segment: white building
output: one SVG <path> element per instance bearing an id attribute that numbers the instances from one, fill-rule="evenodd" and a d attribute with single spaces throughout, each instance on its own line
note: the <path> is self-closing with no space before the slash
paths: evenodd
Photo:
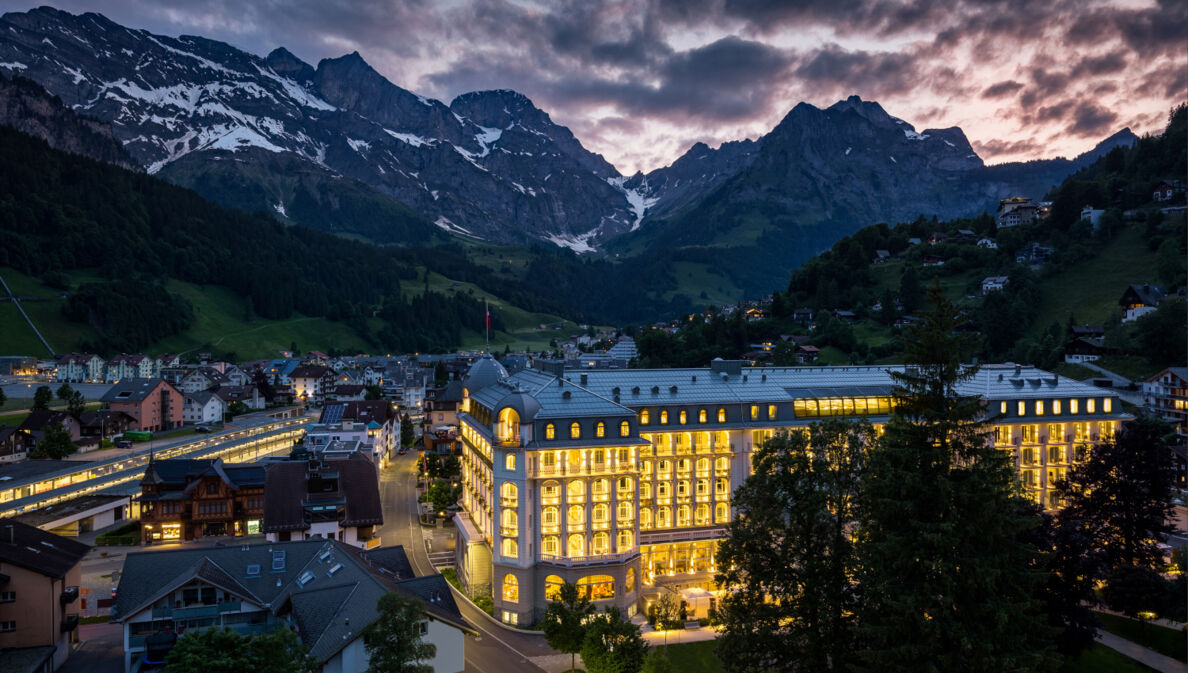
<path id="1" fill-rule="evenodd" d="M 1085 206 L 1080 214 L 1080 219 L 1083 220 L 1089 221 L 1095 230 L 1099 226 L 1101 218 L 1105 211 L 1100 209 L 1095 209 L 1090 206 Z"/>
<path id="2" fill-rule="evenodd" d="M 988 293 L 1001 290 L 1008 284 L 1009 280 L 1007 276 L 992 276 L 984 278 L 981 286 L 983 295 L 988 294 Z"/>
<path id="3" fill-rule="evenodd" d="M 183 422 L 191 424 L 204 424 L 221 422 L 227 409 L 227 404 L 218 396 L 208 390 L 185 394 L 183 408 Z"/>
<path id="4" fill-rule="evenodd" d="M 124 565 L 111 618 L 123 626 L 124 673 L 140 670 L 147 663 L 163 661 L 182 630 L 225 627 L 246 635 L 283 628 L 295 630 L 319 668 L 326 673 L 364 673 L 369 664 L 362 634 L 378 617 L 377 601 L 386 593 L 396 592 L 421 603 L 423 610 L 422 639 L 436 646 L 436 658 L 423 662 L 439 673 L 454 673 L 464 670 L 465 635 L 478 635 L 462 618 L 444 577 L 437 575 L 416 578 L 401 547 L 388 547 L 359 552 L 332 540 L 312 539 L 306 541 L 129 553 Z"/>
<path id="5" fill-rule="evenodd" d="M 91 354 L 68 354 L 58 359 L 55 377 L 56 381 L 66 382 L 104 381 L 104 375 L 105 361 L 97 355 Z"/>

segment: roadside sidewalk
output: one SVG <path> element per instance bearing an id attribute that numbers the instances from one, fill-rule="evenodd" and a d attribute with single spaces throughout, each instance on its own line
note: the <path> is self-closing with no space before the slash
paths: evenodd
<path id="1" fill-rule="evenodd" d="M 1188 669 L 1188 665 L 1127 640 L 1104 631 L 1100 631 L 1097 638 L 1104 645 L 1148 667 L 1164 673 L 1185 673 Z"/>

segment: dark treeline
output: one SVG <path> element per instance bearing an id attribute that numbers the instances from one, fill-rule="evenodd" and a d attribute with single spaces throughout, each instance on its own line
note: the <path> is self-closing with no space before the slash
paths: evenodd
<path id="1" fill-rule="evenodd" d="M 170 293 L 158 283 L 127 283 L 106 282 L 84 284 L 70 296 L 62 311 L 69 320 L 93 325 L 101 336 L 96 341 L 83 344 L 84 349 L 101 352 L 131 352 L 139 350 L 161 339 L 181 331 L 192 325 L 194 318 L 193 308 L 186 299 Z"/>

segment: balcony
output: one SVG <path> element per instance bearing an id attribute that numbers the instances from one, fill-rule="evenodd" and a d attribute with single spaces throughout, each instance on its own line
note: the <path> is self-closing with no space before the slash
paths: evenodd
<path id="1" fill-rule="evenodd" d="M 238 612 L 242 610 L 242 602 L 239 600 L 227 600 L 225 601 L 220 601 L 218 605 L 218 612 L 221 613 Z"/>
<path id="2" fill-rule="evenodd" d="M 583 476 L 590 476 L 609 475 L 627 473 L 634 473 L 638 468 L 637 463 L 633 462 L 617 463 L 607 462 L 589 465 L 571 464 L 565 463 L 550 465 L 542 465 L 530 466 L 528 476 L 537 478 L 548 477 Z"/>
<path id="3" fill-rule="evenodd" d="M 616 564 L 624 562 L 639 555 L 639 550 L 635 550 L 621 553 L 567 557 L 557 555 L 541 554 L 541 562 L 568 567 L 579 566 L 590 566 Z"/>
<path id="4" fill-rule="evenodd" d="M 513 527 L 501 527 L 500 532 L 501 536 L 505 537 L 509 537 L 513 538 L 518 536 L 518 529 Z"/>
<path id="5" fill-rule="evenodd" d="M 79 586 L 71 586 L 65 588 L 60 596 L 60 603 L 64 605 L 74 602 L 79 596 Z"/>

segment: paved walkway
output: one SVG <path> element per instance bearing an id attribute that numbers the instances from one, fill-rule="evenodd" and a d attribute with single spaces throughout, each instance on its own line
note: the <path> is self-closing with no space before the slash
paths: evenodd
<path id="1" fill-rule="evenodd" d="M 1165 673 L 1183 673 L 1188 672 L 1188 664 L 1176 660 L 1110 633 L 1103 631 L 1099 631 L 1098 640 L 1103 644 L 1155 670 Z"/>

